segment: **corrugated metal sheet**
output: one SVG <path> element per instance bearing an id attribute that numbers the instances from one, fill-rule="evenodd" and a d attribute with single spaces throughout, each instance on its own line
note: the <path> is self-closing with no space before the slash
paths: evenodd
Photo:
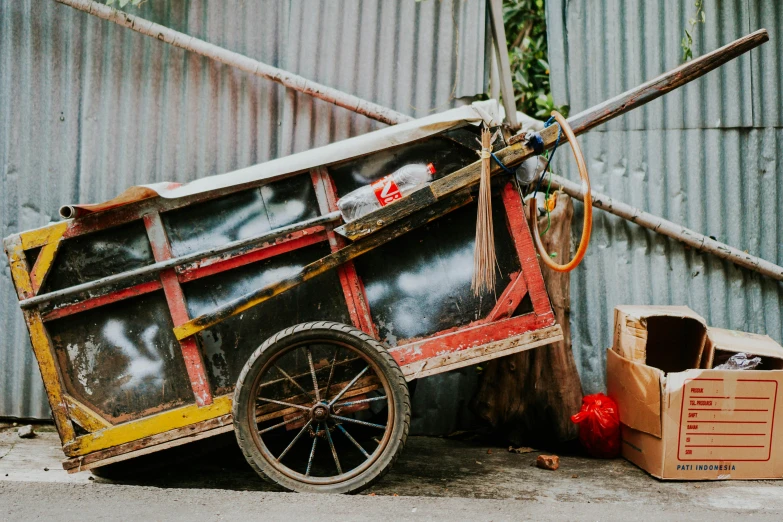
<path id="1" fill-rule="evenodd" d="M 0 227 L 2 237 L 49 223 L 62 203 L 104 201 L 131 185 L 167 180 L 183 182 L 236 169 L 372 130 L 380 125 L 365 118 L 89 16 L 48 0 L 0 0 Z M 133 11 L 143 17 L 411 115 L 420 116 L 459 104 L 458 98 L 486 91 L 489 66 L 484 0 L 422 1 L 357 0 L 327 3 L 314 0 L 210 2 L 154 0 Z M 5 255 L 0 258 L 0 416 L 48 418 L 48 407 L 10 280 Z"/>
<path id="2" fill-rule="evenodd" d="M 775 0 L 706 2 L 707 24 L 699 28 L 694 54 L 704 53 L 762 26 L 770 31 L 771 43 L 687 87 L 681 94 L 670 94 L 633 113 L 580 138 L 595 189 L 778 264 L 783 264 L 783 227 L 779 226 L 779 209 L 783 207 L 783 158 L 778 159 L 781 142 L 779 95 L 781 64 L 779 35 L 783 36 L 783 7 Z M 778 341 L 783 340 L 783 289 L 780 284 L 716 258 L 689 250 L 681 244 L 598 210 L 595 216 L 592 244 L 583 265 L 572 275 L 571 319 L 573 347 L 586 392 L 602 391 L 605 386 L 605 349 L 611 345 L 612 308 L 619 304 L 686 304 L 716 326 L 768 334 Z M 679 63 L 681 36 L 694 7 L 692 1 L 551 0 L 547 2 L 553 89 L 556 103 L 569 103 L 576 112 L 655 76 Z M 573 180 L 578 177 L 569 151 L 563 150 L 555 162 L 556 168 Z M 574 222 L 581 221 L 580 204 Z"/>
<path id="3" fill-rule="evenodd" d="M 557 99 L 570 101 L 573 114 L 644 82 L 680 64 L 682 53 L 680 43 L 689 18 L 694 16 L 694 0 L 549 0 L 547 4 L 552 44 L 551 51 L 553 96 Z M 751 92 L 751 57 L 746 55 L 713 72 L 697 83 L 691 84 L 605 125 L 601 130 L 642 129 L 729 128 L 752 126 L 752 98 L 736 95 Z M 695 55 L 715 49 L 749 32 L 750 22 L 748 0 L 710 2 L 706 4 L 707 19 L 705 25 L 699 25 L 694 35 L 693 51 Z"/>

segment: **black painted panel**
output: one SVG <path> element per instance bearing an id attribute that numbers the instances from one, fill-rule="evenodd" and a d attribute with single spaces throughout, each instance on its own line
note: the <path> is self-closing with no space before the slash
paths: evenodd
<path id="1" fill-rule="evenodd" d="M 430 335 L 442 330 L 463 325 L 486 316 L 496 303 L 496 295 L 473 296 L 471 288 L 477 205 L 472 203 L 401 237 L 358 258 L 356 262 L 357 270 L 364 283 L 373 319 L 379 328 L 381 339 L 393 347 L 400 340 Z M 520 265 L 507 227 L 504 209 L 501 198 L 493 197 L 493 215 L 496 251 L 500 268 L 497 290 L 498 296 L 510 281 L 509 274 L 520 269 Z"/>
<path id="2" fill-rule="evenodd" d="M 201 344 L 210 381 L 216 393 L 225 393 L 233 388 L 244 365 L 252 352 L 268 338 L 281 330 L 299 323 L 320 320 L 329 320 L 350 324 L 350 318 L 336 270 L 332 270 L 277 296 L 237 316 L 230 318 L 199 334 Z M 213 310 L 218 306 L 247 293 L 295 274 L 305 265 L 329 254 L 330 250 L 326 242 L 304 248 L 266 260 L 185 284 L 184 289 L 190 315 L 194 317 Z"/>
<path id="3" fill-rule="evenodd" d="M 53 266 L 42 291 L 44 293 L 76 285 L 141 267 L 155 263 L 143 221 L 139 220 L 116 227 L 64 240 L 56 255 Z"/>
<path id="4" fill-rule="evenodd" d="M 179 256 L 225 244 L 232 241 L 260 235 L 270 230 L 318 216 L 318 207 L 309 173 L 293 177 L 223 197 L 164 213 L 162 217 L 174 255 Z"/>
<path id="5" fill-rule="evenodd" d="M 150 413 L 195 402 L 179 345 L 172 331 L 173 326 L 163 292 L 156 292 L 130 299 L 47 323 L 64 376 L 71 392 L 115 421 L 121 422 L 138 418 Z"/>

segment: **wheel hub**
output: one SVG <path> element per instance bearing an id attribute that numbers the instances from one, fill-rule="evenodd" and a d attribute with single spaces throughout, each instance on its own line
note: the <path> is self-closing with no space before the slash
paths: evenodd
<path id="1" fill-rule="evenodd" d="M 322 422 L 326 421 L 329 417 L 329 408 L 327 404 L 319 403 L 312 408 L 311 414 L 314 421 L 318 422 Z"/>

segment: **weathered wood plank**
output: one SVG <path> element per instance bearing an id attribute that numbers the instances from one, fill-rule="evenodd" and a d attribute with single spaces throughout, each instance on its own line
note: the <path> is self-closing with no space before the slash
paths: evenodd
<path id="1" fill-rule="evenodd" d="M 64 395 L 70 417 L 80 426 L 85 430 L 89 432 L 97 431 L 112 426 L 109 422 L 101 417 L 87 406 L 82 403 L 70 395 Z"/>
<path id="2" fill-rule="evenodd" d="M 231 413 L 231 397 L 227 395 L 214 398 L 212 404 L 200 408 L 195 404 L 174 409 L 111 427 L 79 437 L 63 446 L 63 450 L 67 456 L 77 456 L 108 448 L 193 424 Z"/>
<path id="3" fill-rule="evenodd" d="M 406 380 L 410 381 L 449 371 L 466 366 L 472 365 L 528 350 L 550 343 L 562 340 L 563 336 L 560 325 L 554 325 L 518 335 L 494 342 L 463 350 L 432 357 L 405 365 L 401 367 Z"/>

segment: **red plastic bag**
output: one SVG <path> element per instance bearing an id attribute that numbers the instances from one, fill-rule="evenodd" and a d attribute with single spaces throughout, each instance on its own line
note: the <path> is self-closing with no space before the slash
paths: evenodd
<path id="1" fill-rule="evenodd" d="M 579 437 L 582 444 L 590 455 L 599 458 L 613 458 L 620 455 L 620 427 L 618 409 L 616 402 L 602 393 L 584 396 L 580 412 L 571 417 L 571 421 L 579 425 Z"/>

